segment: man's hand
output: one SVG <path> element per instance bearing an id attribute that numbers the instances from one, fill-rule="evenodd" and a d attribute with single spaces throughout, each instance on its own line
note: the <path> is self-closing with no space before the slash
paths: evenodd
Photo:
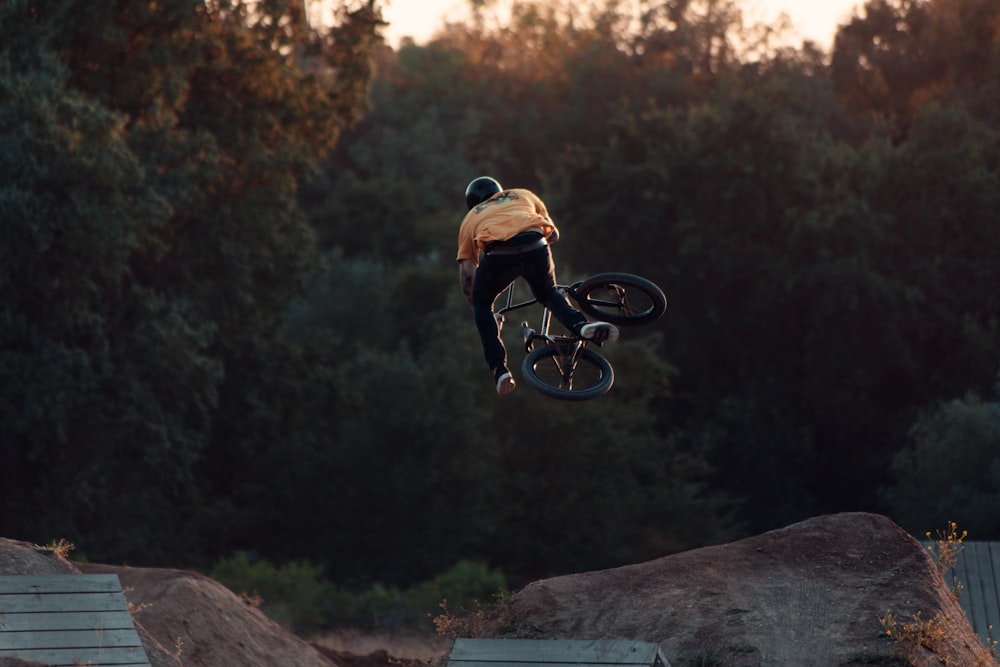
<path id="1" fill-rule="evenodd" d="M 552 220 L 550 216 L 546 213 L 544 219 L 547 224 L 551 226 L 551 230 L 547 237 L 547 241 L 550 245 L 559 242 L 559 231 Z"/>
<path id="2" fill-rule="evenodd" d="M 472 293 L 475 277 L 476 265 L 473 259 L 465 259 L 459 261 L 459 281 L 462 292 L 468 304 L 472 307 Z"/>

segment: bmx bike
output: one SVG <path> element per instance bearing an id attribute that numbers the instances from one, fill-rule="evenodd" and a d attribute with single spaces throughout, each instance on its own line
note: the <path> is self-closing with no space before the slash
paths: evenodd
<path id="1" fill-rule="evenodd" d="M 607 393 L 614 381 L 613 368 L 607 359 L 593 348 L 603 344 L 573 335 L 558 335 L 550 332 L 552 315 L 548 308 L 544 308 L 539 329 L 534 331 L 525 320 L 521 325 L 526 355 L 522 364 L 522 376 L 530 386 L 549 397 L 571 401 L 594 399 Z M 570 285 L 556 285 L 558 289 L 572 299 L 582 313 L 594 319 L 625 327 L 649 324 L 663 315 L 667 306 L 665 294 L 656 284 L 644 278 L 626 273 L 599 273 Z M 498 326 L 502 328 L 507 313 L 538 303 L 535 298 L 515 302 L 515 280 L 500 294 L 494 308 Z"/>

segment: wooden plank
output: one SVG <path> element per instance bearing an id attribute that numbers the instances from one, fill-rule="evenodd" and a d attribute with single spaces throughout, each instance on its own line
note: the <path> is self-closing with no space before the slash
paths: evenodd
<path id="1" fill-rule="evenodd" d="M 962 594 L 968 597 L 968 605 L 967 612 L 974 630 L 982 636 L 989 622 L 985 602 L 985 596 L 988 584 L 989 569 L 985 572 L 981 569 L 982 562 L 977 558 L 979 549 L 968 542 L 959 554 L 956 565 L 956 570 L 960 566 L 964 573 L 964 580 L 962 574 L 957 575 L 963 586 L 963 590 L 960 594 L 960 603 Z"/>
<path id="2" fill-rule="evenodd" d="M 976 556 L 983 579 L 983 604 L 985 611 L 985 624 L 980 633 L 985 638 L 990 631 L 989 626 L 1000 630 L 1000 594 L 998 594 L 998 583 L 1000 583 L 1000 574 L 994 565 L 1000 558 L 1000 544 L 993 542 L 978 542 L 976 548 Z"/>
<path id="3" fill-rule="evenodd" d="M 0 613 L 0 631 L 49 630 L 121 629 L 134 629 L 134 623 L 131 614 L 126 611 L 114 611 L 112 612 L 64 612 L 42 613 Z"/>
<path id="4" fill-rule="evenodd" d="M 116 574 L 104 575 L 0 576 L 0 658 L 13 657 L 60 667 L 82 665 L 97 667 L 150 667 Z"/>
<path id="5" fill-rule="evenodd" d="M 0 635 L 0 647 L 13 650 L 26 649 L 65 648 L 96 649 L 142 646 L 135 628 L 127 630 L 67 630 L 6 632 Z"/>
<path id="6" fill-rule="evenodd" d="M 580 667 L 583 665 L 602 667 L 606 665 L 615 666 L 631 663 L 601 662 L 593 663 L 595 662 L 572 661 L 567 662 L 549 661 L 539 661 L 518 659 L 505 661 L 491 660 L 450 660 L 448 664 L 457 667 L 498 667 L 504 665 L 509 665 L 517 667 Z M 644 667 L 650 667 L 655 663 L 651 661 L 648 663 L 633 663 L 640 664 Z"/>
<path id="7" fill-rule="evenodd" d="M 642 665 L 649 667 L 656 660 L 658 648 L 655 644 L 623 640 L 529 640 L 507 639 L 467 639 L 461 638 L 456 640 L 450 655 L 449 664 L 485 663 L 489 662 L 553 664 L 589 664 Z"/>
<path id="8" fill-rule="evenodd" d="M 11 650 L 0 648 L 0 657 L 14 657 L 24 660 L 33 660 L 49 666 L 64 667 L 71 667 L 75 665 L 85 665 L 89 667 L 116 666 L 140 666 L 149 667 L 149 661 L 141 647 L 107 648 L 98 652 L 75 649 L 57 649 Z"/>
<path id="9" fill-rule="evenodd" d="M 0 613 L 10 613 L 15 612 L 26 613 L 49 612 L 90 612 L 127 610 L 127 604 L 122 593 L 93 593 L 83 594 L 61 593 L 39 595 L 35 594 L 13 594 L 0 596 Z"/>
<path id="10" fill-rule="evenodd" d="M 961 573 L 958 577 L 963 586 L 960 596 L 964 594 L 968 599 L 968 613 L 970 617 L 970 622 L 977 631 L 986 624 L 986 614 L 982 598 L 984 586 L 974 546 L 970 543 L 964 543 L 962 551 L 959 553 L 955 569 L 961 568 Z"/>
<path id="11" fill-rule="evenodd" d="M 961 585 L 962 589 L 959 595 L 959 604 L 965 612 L 970 623 L 975 627 L 973 615 L 972 601 L 976 596 L 976 590 L 970 590 L 968 582 L 969 578 L 968 569 L 966 560 L 961 558 L 961 552 L 957 557 L 956 562 L 949 572 L 945 582 L 951 590 L 957 581 Z"/>
<path id="12" fill-rule="evenodd" d="M 121 592 L 121 585 L 116 574 L 99 574 L 97 575 L 34 575 L 0 576 L 0 594 L 15 593 L 76 593 L 99 592 Z"/>

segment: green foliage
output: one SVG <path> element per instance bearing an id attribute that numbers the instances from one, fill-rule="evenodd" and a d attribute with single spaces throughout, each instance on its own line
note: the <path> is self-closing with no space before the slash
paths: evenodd
<path id="1" fill-rule="evenodd" d="M 256 402 L 268 406 L 267 414 L 287 414 L 281 391 L 263 392 L 233 381 L 270 353 L 289 302 L 300 291 L 311 262 L 312 234 L 295 205 L 297 182 L 362 106 L 366 77 L 319 77 L 297 66 L 290 47 L 320 47 L 329 66 L 365 61 L 375 24 L 361 11 L 337 31 L 345 39 L 354 34 L 355 50 L 343 51 L 314 35 L 275 34 L 268 26 L 287 25 L 280 15 L 250 26 L 225 11 L 180 2 L 148 4 L 123 1 L 95 5 L 67 0 L 0 4 L 0 85 L 5 101 L 0 117 L 3 235 L 0 251 L 2 412 L 3 505 L 2 531 L 43 541 L 54 535 L 68 535 L 92 558 L 153 562 L 198 557 L 199 531 L 214 532 L 212 512 L 218 507 L 203 471 L 221 467 L 213 437 L 236 430 Z"/>
<path id="2" fill-rule="evenodd" d="M 325 626 L 325 606 L 335 591 L 331 584 L 322 580 L 320 568 L 304 562 L 293 562 L 277 567 L 264 560 L 251 561 L 243 554 L 232 558 L 220 560 L 213 568 L 211 576 L 231 590 L 244 595 L 250 601 L 260 604 L 262 610 L 272 619 L 299 633 L 309 633 Z"/>
<path id="3" fill-rule="evenodd" d="M 191 319 L 184 304 L 162 296 L 135 282 L 135 261 L 154 258 L 159 252 L 157 236 L 166 226 L 171 207 L 145 180 L 142 163 L 128 145 L 124 119 L 66 86 L 67 72 L 38 44 L 24 44 L 21 40 L 38 34 L 29 26 L 23 35 L 4 41 L 3 51 L 21 48 L 17 58 L 0 57 L 0 91 L 9 102 L 0 112 L 2 190 L 0 196 L 5 232 L 0 249 L 0 381 L 0 444 L 5 531 L 43 537 L 66 535 L 90 553 L 158 557 L 162 530 L 185 517 L 196 495 L 192 471 L 214 403 L 218 367 L 205 350 L 208 326 Z M 8 27 L 17 8 L 7 6 L 0 23 Z M 60 511 L 42 510 L 59 498 Z M 177 536 L 175 545 L 185 549 L 185 536 Z M 123 536 L 116 525 L 131 527 Z"/>
<path id="4" fill-rule="evenodd" d="M 397 581 L 408 582 L 429 576 L 443 563 L 465 557 L 482 556 L 496 529 L 489 517 L 496 506 L 495 449 L 488 434 L 488 411 L 469 402 L 474 390 L 468 378 L 460 375 L 460 359 L 449 360 L 444 354 L 411 355 L 403 349 L 389 351 L 365 349 L 338 367 L 334 380 L 339 389 L 331 441 L 326 462 L 332 484 L 326 490 L 319 515 L 333 532 L 327 539 L 332 548 L 325 551 L 340 576 L 350 580 L 383 571 L 396 572 Z M 457 354 L 452 347 L 446 354 Z"/>
<path id="5" fill-rule="evenodd" d="M 997 453 L 1000 442 L 1000 403 L 971 396 L 946 402 L 922 416 L 913 427 L 909 446 L 897 453 L 893 461 L 891 484 L 884 489 L 883 496 L 895 519 L 910 531 L 918 530 L 920 524 L 929 521 L 944 524 L 953 519 L 977 535 L 995 535 L 1000 531 L 995 510 L 1000 497 L 1000 457 Z"/>
<path id="6" fill-rule="evenodd" d="M 991 402 L 954 396 L 986 396 L 997 372 L 1000 184 L 996 2 L 872 2 L 844 28 L 830 59 L 813 48 L 773 50 L 771 27 L 743 26 L 734 2 L 669 2 L 635 15 L 628 3 L 519 3 L 510 26 L 450 24 L 431 44 L 392 50 L 377 41 L 377 16 L 365 2 L 345 5 L 334 28 L 315 31 L 302 20 L 301 3 L 0 2 L 0 412 L 0 532 L 43 543 L 65 536 L 91 559 L 204 566 L 224 554 L 252 548 L 270 563 L 313 563 L 257 572 L 262 579 L 291 579 L 277 595 L 302 596 L 325 575 L 353 593 L 328 592 L 344 612 L 305 598 L 302 628 L 342 615 L 386 622 L 407 597 L 460 599 L 445 581 L 416 590 L 455 563 L 494 563 L 518 583 L 540 576 L 633 562 L 842 509 L 884 510 L 911 526 L 956 516 L 987 540 L 1000 528 L 982 517 L 996 504 Z M 563 235 L 554 249 L 560 279 L 611 270 L 640 274 L 665 287 L 671 308 L 654 327 L 630 331 L 606 351 L 618 375 L 611 394 L 582 406 L 552 402 L 525 388 L 497 402 L 468 310 L 457 289 L 454 249 L 466 181 L 482 173 L 540 191 Z M 523 352 L 514 326 L 505 333 L 515 374 Z M 491 579 L 471 567 L 458 578 Z"/>
<path id="7" fill-rule="evenodd" d="M 393 292 L 386 290 L 375 290 L 370 286 L 384 283 L 390 270 L 376 259 L 347 258 L 339 248 L 322 257 L 309 286 L 302 298 L 292 305 L 288 317 L 290 330 L 293 335 L 303 337 L 328 333 L 343 344 L 387 344 L 392 337 L 389 325 L 388 309 L 393 302 Z M 351 322 L 350 331 L 338 331 L 338 324 Z"/>
<path id="8" fill-rule="evenodd" d="M 499 570 L 490 568 L 486 563 L 462 560 L 446 571 L 436 576 L 428 582 L 420 583 L 408 589 L 405 596 L 408 607 L 425 618 L 441 607 L 446 607 L 456 610 L 472 610 L 507 592 L 507 585 L 504 575 Z"/>
<path id="9" fill-rule="evenodd" d="M 459 561 L 454 566 L 429 580 L 403 590 L 378 584 L 359 592 L 352 592 L 336 586 L 324 578 L 320 568 L 305 562 L 292 562 L 277 566 L 265 560 L 252 560 L 243 554 L 217 561 L 210 575 L 231 590 L 242 595 L 251 603 L 258 604 L 269 617 L 303 635 L 335 627 L 429 630 L 431 617 L 445 603 L 460 609 L 470 609 L 507 591 L 503 574 L 481 562 Z"/>
<path id="10" fill-rule="evenodd" d="M 958 0 L 954 2 L 934 2 L 902 0 L 874 0 L 864 4 L 862 11 L 839 30 L 831 60 L 831 77 L 838 95 L 854 113 L 856 124 L 881 119 L 889 121 L 893 136 L 899 140 L 906 138 L 915 115 L 931 100 L 946 100 L 972 109 L 977 116 L 995 126 L 998 119 L 996 105 L 989 100 L 994 97 L 998 85 L 997 51 L 999 7 L 990 0 Z"/>

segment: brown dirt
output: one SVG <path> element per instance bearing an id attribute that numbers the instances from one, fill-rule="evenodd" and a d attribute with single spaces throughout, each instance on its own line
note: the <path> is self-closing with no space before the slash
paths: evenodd
<path id="1" fill-rule="evenodd" d="M 879 619 L 891 611 L 902 621 L 924 620 L 925 646 L 915 646 L 902 664 L 971 667 L 998 664 L 981 643 L 924 547 L 887 518 L 863 512 L 823 516 L 733 543 L 694 550 L 636 565 L 533 582 L 514 595 L 510 606 L 488 623 L 487 635 L 502 636 L 507 633 L 542 638 L 623 638 L 657 643 L 674 666 L 692 664 L 725 667 L 753 667 L 769 665 L 816 667 L 891 663 L 903 645 L 886 637 Z"/>
<path id="2" fill-rule="evenodd" d="M 640 564 L 537 581 L 520 590 L 488 617 L 457 619 L 466 629 L 462 636 L 539 638 L 628 639 L 658 643 L 672 666 L 711 665 L 718 667 L 831 667 L 874 665 L 1000 667 L 978 638 L 934 564 L 921 545 L 885 517 L 861 512 L 823 516 L 733 543 L 693 550 Z M 297 667 L 382 667 L 445 663 L 449 642 L 444 639 L 397 641 L 372 642 L 372 637 L 347 633 L 311 643 L 296 637 L 217 582 L 191 571 L 72 563 L 56 555 L 40 553 L 31 544 L 0 538 L 0 574 L 85 573 L 118 573 L 154 667 L 292 666 Z M 924 642 L 905 655 L 898 652 L 902 644 L 885 637 L 880 620 L 891 610 L 902 622 L 920 618 Z"/>

